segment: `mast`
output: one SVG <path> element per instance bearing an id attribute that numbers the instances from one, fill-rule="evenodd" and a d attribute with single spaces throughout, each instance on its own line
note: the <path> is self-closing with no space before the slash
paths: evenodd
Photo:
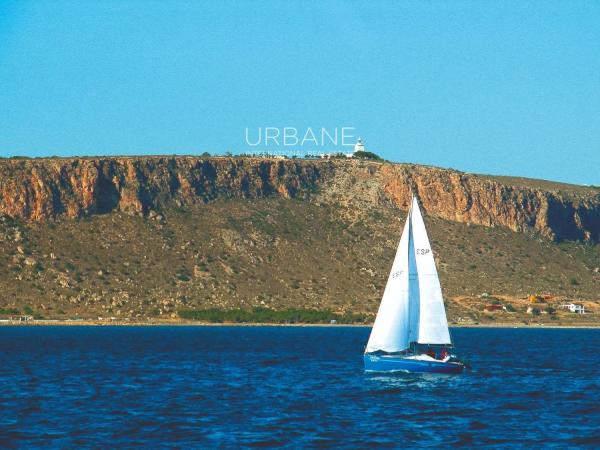
<path id="1" fill-rule="evenodd" d="M 413 353 L 416 353 L 416 341 L 411 341 L 412 329 L 410 317 L 411 317 L 410 284 L 410 264 L 411 254 L 410 250 L 413 239 L 412 234 L 412 219 L 411 221 L 414 198 L 414 194 L 410 185 L 409 186 L 409 191 L 411 200 L 407 217 L 407 221 L 409 224 L 409 244 L 407 250 L 408 253 L 407 258 L 408 263 L 407 270 L 409 274 L 409 290 L 408 313 L 408 335 L 409 347 Z"/>
<path id="2" fill-rule="evenodd" d="M 418 204 L 414 195 L 412 195 L 411 202 L 411 206 L 407 220 L 409 221 L 409 240 L 407 261 L 408 283 L 408 325 L 409 329 L 408 334 L 408 341 L 418 343 L 419 339 L 419 330 L 421 318 L 421 293 L 418 266 L 415 235 L 415 228 L 413 220 L 418 209 Z"/>
<path id="3" fill-rule="evenodd" d="M 412 227 L 412 222 L 411 218 L 412 214 L 412 200 L 414 197 L 411 189 L 411 205 L 409 209 L 407 217 L 408 227 L 408 236 L 407 259 L 408 264 L 407 267 L 409 288 L 408 311 L 408 335 L 409 349 L 413 342 L 411 342 L 412 330 L 413 327 L 410 320 L 411 316 L 411 310 L 410 285 L 410 271 L 411 263 L 410 265 L 411 257 L 411 243 L 413 246 Z"/>

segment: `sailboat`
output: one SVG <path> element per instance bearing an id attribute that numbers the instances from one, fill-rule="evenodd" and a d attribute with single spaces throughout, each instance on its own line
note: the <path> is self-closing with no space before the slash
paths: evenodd
<path id="1" fill-rule="evenodd" d="M 365 371 L 384 372 L 395 371 L 406 372 L 461 373 L 464 369 L 464 364 L 451 354 L 453 347 L 445 312 L 442 293 L 434 258 L 417 199 L 413 194 L 411 204 L 397 251 L 388 279 L 380 306 L 364 354 Z"/>

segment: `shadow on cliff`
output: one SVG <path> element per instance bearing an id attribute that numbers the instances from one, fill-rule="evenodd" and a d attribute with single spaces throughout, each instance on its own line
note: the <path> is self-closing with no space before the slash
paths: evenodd
<path id="1" fill-rule="evenodd" d="M 120 193 L 114 183 L 103 176 L 98 179 L 96 195 L 96 207 L 95 209 L 97 214 L 105 214 L 110 212 L 117 208 L 121 198 Z"/>

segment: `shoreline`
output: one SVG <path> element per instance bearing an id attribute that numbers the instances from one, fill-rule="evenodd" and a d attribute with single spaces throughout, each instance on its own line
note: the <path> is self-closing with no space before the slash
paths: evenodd
<path id="1" fill-rule="evenodd" d="M 373 324 L 344 324 L 340 323 L 336 324 L 322 323 L 247 323 L 229 322 L 216 323 L 196 321 L 111 321 L 83 320 L 33 320 L 24 322 L 4 320 L 0 320 L 0 327 L 35 327 L 58 326 L 64 327 L 75 326 L 95 326 L 100 327 L 107 326 L 130 327 L 153 327 L 176 326 L 213 327 L 329 327 L 333 328 L 338 327 L 358 327 L 371 328 Z M 600 328 L 600 324 L 584 324 L 580 325 L 572 324 L 565 325 L 537 323 L 528 324 L 518 323 L 455 324 L 449 324 L 449 328 L 517 328 L 580 329 L 596 329 Z"/>

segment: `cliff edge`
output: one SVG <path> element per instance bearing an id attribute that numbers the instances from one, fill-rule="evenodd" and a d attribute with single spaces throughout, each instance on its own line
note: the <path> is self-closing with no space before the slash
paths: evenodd
<path id="1" fill-rule="evenodd" d="M 515 232 L 532 233 L 557 241 L 572 240 L 596 243 L 600 240 L 600 189 L 534 180 L 476 175 L 445 169 L 407 164 L 395 164 L 365 161 L 244 158 L 164 156 L 129 157 L 32 159 L 0 159 L 0 214 L 26 221 L 41 222 L 66 218 L 75 218 L 118 211 L 144 215 L 170 207 L 207 203 L 222 198 L 300 197 L 317 202 L 334 202 L 354 208 L 387 207 L 407 208 L 411 191 L 417 194 L 426 213 L 443 219 L 492 227 L 505 227 Z"/>

